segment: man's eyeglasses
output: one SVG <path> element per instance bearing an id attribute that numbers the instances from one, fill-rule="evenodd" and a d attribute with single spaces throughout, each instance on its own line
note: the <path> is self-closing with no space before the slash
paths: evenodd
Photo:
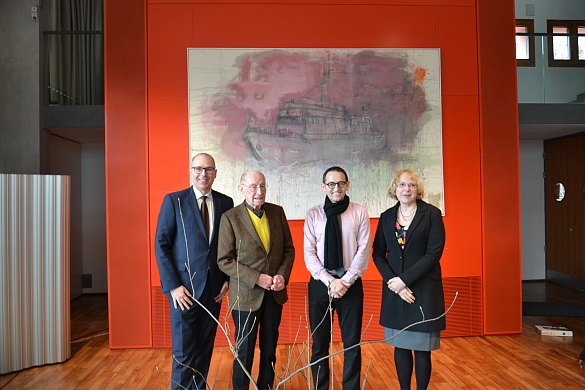
<path id="1" fill-rule="evenodd" d="M 211 174 L 215 172 L 216 168 L 214 167 L 191 167 L 191 168 L 195 173 L 199 174 L 203 172 L 205 170 L 206 173 Z"/>
<path id="2" fill-rule="evenodd" d="M 341 189 L 342 189 L 346 186 L 347 182 L 343 181 L 341 181 L 336 183 L 334 182 L 325 183 L 328 188 L 333 189 L 337 186 Z"/>
<path id="3" fill-rule="evenodd" d="M 406 187 L 407 186 L 411 188 L 415 188 L 419 186 L 418 185 L 417 183 L 411 183 L 399 182 L 398 184 L 397 182 L 397 187 L 402 188 Z"/>
<path id="4" fill-rule="evenodd" d="M 267 187 L 267 185 L 258 185 L 254 184 L 250 185 L 241 184 L 241 185 L 246 187 L 250 189 L 252 192 L 256 192 L 258 189 L 258 187 L 261 191 L 265 191 Z"/>

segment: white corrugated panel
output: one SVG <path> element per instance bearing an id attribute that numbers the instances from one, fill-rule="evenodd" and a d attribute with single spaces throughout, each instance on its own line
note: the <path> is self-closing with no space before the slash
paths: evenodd
<path id="1" fill-rule="evenodd" d="M 22 175 L 0 174 L 0 374 L 15 371 L 34 366 L 65 361 L 71 356 L 70 337 L 69 254 L 69 206 L 70 178 L 66 176 L 42 175 Z"/>

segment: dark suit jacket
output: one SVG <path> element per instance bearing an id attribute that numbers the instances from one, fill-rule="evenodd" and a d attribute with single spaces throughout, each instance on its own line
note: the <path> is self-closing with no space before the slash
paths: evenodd
<path id="1" fill-rule="evenodd" d="M 233 201 L 230 197 L 212 190 L 214 209 L 214 225 L 211 243 L 207 238 L 196 198 L 192 186 L 187 189 L 165 195 L 159 215 L 155 240 L 155 252 L 161 280 L 162 291 L 167 294 L 172 290 L 182 285 L 192 292 L 187 263 L 190 271 L 193 276 L 194 297 L 199 299 L 205 286 L 209 271 L 213 297 L 218 294 L 224 282 L 229 278 L 220 271 L 217 265 L 217 247 L 219 227 L 219 222 L 223 213 L 233 207 Z"/>
<path id="2" fill-rule="evenodd" d="M 440 209 L 421 200 L 417 200 L 417 209 L 416 214 L 407 231 L 405 248 L 402 252 L 396 238 L 395 225 L 399 203 L 381 214 L 373 245 L 373 260 L 383 278 L 382 304 L 380 322 L 383 326 L 399 330 L 411 324 L 422 320 L 421 307 L 424 313 L 424 319 L 436 318 L 444 312 L 444 298 L 441 274 L 440 260 L 445 242 L 445 231 Z M 386 287 L 388 280 L 398 275 L 413 292 L 416 300 L 413 304 L 406 303 L 396 294 Z M 407 329 L 413 331 L 437 331 L 445 329 L 445 316 L 440 319 Z"/>
<path id="3" fill-rule="evenodd" d="M 283 208 L 274 204 L 264 203 L 265 215 L 268 219 L 270 241 L 268 253 L 265 249 L 257 233 L 248 213 L 246 206 L 242 203 L 231 210 L 223 214 L 221 219 L 218 248 L 218 263 L 221 270 L 230 276 L 230 285 L 229 304 L 230 308 L 241 311 L 258 310 L 262 302 L 265 290 L 255 284 L 261 272 L 271 276 L 282 275 L 288 283 L 294 260 L 295 251 L 288 223 Z M 288 300 L 286 288 L 282 290 L 273 292 L 276 301 L 282 305 Z"/>

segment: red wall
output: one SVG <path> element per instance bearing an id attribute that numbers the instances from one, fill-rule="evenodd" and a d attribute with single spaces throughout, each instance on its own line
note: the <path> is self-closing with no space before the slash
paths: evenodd
<path id="1" fill-rule="evenodd" d="M 190 47 L 261 48 L 345 47 L 356 48 L 441 48 L 444 175 L 447 243 L 442 262 L 445 277 L 479 277 L 482 282 L 483 334 L 521 332 L 521 277 L 516 69 L 514 55 L 514 2 L 507 0 L 442 0 L 399 0 L 358 1 L 328 0 L 314 6 L 310 0 L 282 2 L 262 0 L 250 4 L 237 0 L 215 4 L 192 0 L 105 0 L 106 80 L 106 133 L 110 344 L 112 348 L 152 346 L 150 290 L 159 283 L 155 260 L 151 250 L 157 215 L 164 194 L 188 187 L 188 102 L 186 49 Z M 298 253 L 292 282 L 308 280 L 302 257 L 302 221 L 290 221 Z M 380 279 L 373 265 L 364 279 Z"/>

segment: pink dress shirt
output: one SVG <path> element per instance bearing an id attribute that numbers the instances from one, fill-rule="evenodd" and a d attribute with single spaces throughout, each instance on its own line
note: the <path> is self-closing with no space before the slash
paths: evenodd
<path id="1" fill-rule="evenodd" d="M 367 211 L 363 206 L 350 202 L 347 210 L 340 215 L 341 223 L 343 250 L 343 264 L 346 271 L 341 279 L 351 284 L 361 277 L 367 268 L 371 252 L 370 220 Z M 315 279 L 320 280 L 326 285 L 336 278 L 324 268 L 324 251 L 325 229 L 327 218 L 324 211 L 324 205 L 322 204 L 310 209 L 307 213 L 304 225 L 304 258 L 307 269 Z"/>

